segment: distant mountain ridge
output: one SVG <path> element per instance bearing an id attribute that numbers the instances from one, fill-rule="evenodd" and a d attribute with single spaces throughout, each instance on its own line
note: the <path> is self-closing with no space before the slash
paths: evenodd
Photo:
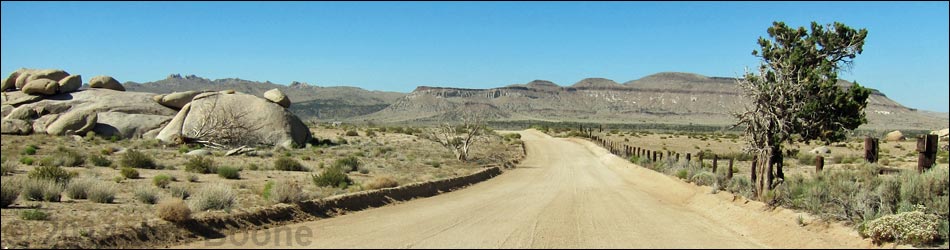
<path id="1" fill-rule="evenodd" d="M 690 73 L 662 72 L 620 84 L 612 80 L 603 78 L 587 78 L 569 86 L 561 86 L 547 80 L 537 80 L 524 84 L 516 84 L 490 89 L 470 89 L 443 87 L 420 86 L 388 107 L 375 113 L 353 119 L 376 122 L 428 122 L 457 119 L 458 115 L 477 111 L 484 113 L 493 120 L 510 121 L 519 121 L 523 120 L 622 123 L 645 123 L 729 125 L 735 121 L 730 113 L 741 110 L 742 96 L 736 86 L 736 79 L 728 77 L 709 77 Z M 928 130 L 945 128 L 949 122 L 945 113 L 923 112 L 908 108 L 888 98 L 881 92 L 873 89 L 866 112 L 870 123 L 862 126 L 869 129 L 913 129 Z M 840 79 L 839 86 L 847 87 L 853 84 Z"/>
<path id="2" fill-rule="evenodd" d="M 167 93 L 194 90 L 225 90 L 230 89 L 259 96 L 268 90 L 278 88 L 289 97 L 293 103 L 290 107 L 291 111 L 305 120 L 312 118 L 319 120 L 337 120 L 371 113 L 381 110 L 406 94 L 395 92 L 371 91 L 360 88 L 344 86 L 332 87 L 322 87 L 294 81 L 288 85 L 277 84 L 269 81 L 261 82 L 232 78 L 212 80 L 194 75 L 171 74 L 163 80 L 143 83 L 127 82 L 123 84 L 128 91 L 159 93 Z"/>

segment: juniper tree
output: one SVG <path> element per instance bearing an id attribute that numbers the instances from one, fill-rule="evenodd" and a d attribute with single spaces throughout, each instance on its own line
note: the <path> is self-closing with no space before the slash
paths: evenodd
<path id="1" fill-rule="evenodd" d="M 792 28 L 781 22 L 774 22 L 768 30 L 770 39 L 759 37 L 758 42 L 760 49 L 751 53 L 762 60 L 757 73 L 747 71 L 744 78 L 739 79 L 739 87 L 749 101 L 744 112 L 735 114 L 738 126 L 745 126 L 749 141 L 747 149 L 759 159 L 753 166 L 754 191 L 761 197 L 766 189 L 771 189 L 775 178 L 784 178 L 782 170 L 782 144 L 791 140 L 835 142 L 845 139 L 847 132 L 867 122 L 864 111 L 870 91 L 855 82 L 851 85 L 838 84 L 838 72 L 852 68 L 855 56 L 861 53 L 867 33 L 866 29 L 855 30 L 839 22 L 824 26 L 812 21 L 809 31 L 802 27 Z"/>

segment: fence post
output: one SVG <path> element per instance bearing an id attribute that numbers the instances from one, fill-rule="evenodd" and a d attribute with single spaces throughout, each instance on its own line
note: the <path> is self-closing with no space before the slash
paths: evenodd
<path id="1" fill-rule="evenodd" d="M 869 136 L 865 138 L 865 157 L 867 162 L 870 163 L 875 163 L 878 161 L 879 143 L 878 139 Z"/>
<path id="2" fill-rule="evenodd" d="M 653 162 L 657 162 L 657 153 L 656 151 L 652 151 L 652 160 Z"/>
<path id="3" fill-rule="evenodd" d="M 815 158 L 816 172 L 816 173 L 820 173 L 823 169 L 824 165 L 824 157 L 820 155 L 819 155 Z"/>
<path id="4" fill-rule="evenodd" d="M 937 147 L 938 139 L 937 135 L 922 135 L 918 137 L 917 143 L 918 159 L 918 172 L 921 173 L 926 170 L 931 168 L 934 164 L 936 159 Z"/>
<path id="5" fill-rule="evenodd" d="M 698 160 L 700 168 L 704 167 L 703 164 L 704 154 L 701 150 L 699 153 L 697 153 Z"/>
<path id="6" fill-rule="evenodd" d="M 733 169 L 734 157 L 730 158 L 729 159 L 729 167 L 727 173 L 727 179 L 729 179 L 731 180 L 733 176 Z"/>
<path id="7" fill-rule="evenodd" d="M 691 159 L 691 155 L 690 153 L 686 153 L 685 160 L 686 158 L 687 165 L 690 163 Z"/>
<path id="8" fill-rule="evenodd" d="M 715 174 L 717 169 L 718 154 L 714 154 L 713 157 L 712 170 L 713 174 Z"/>

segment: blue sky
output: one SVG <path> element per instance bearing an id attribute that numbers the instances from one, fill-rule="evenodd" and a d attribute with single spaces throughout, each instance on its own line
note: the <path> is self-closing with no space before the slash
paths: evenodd
<path id="1" fill-rule="evenodd" d="M 759 60 L 750 54 L 773 21 L 779 20 L 793 26 L 807 26 L 812 20 L 821 23 L 842 22 L 852 27 L 869 29 L 864 52 L 856 58 L 854 68 L 840 76 L 880 90 L 905 106 L 947 113 L 950 104 L 948 62 L 948 2 L 485 2 L 71 2 L 2 2 L 0 72 L 5 75 L 19 68 L 59 68 L 89 77 L 102 74 L 115 76 L 119 81 L 157 81 L 172 73 L 193 74 L 213 79 L 232 77 L 285 84 L 298 80 L 321 86 L 354 86 L 375 90 L 408 92 L 420 85 L 486 88 L 546 79 L 566 86 L 588 77 L 605 77 L 621 83 L 662 71 L 690 72 L 710 76 L 741 76 L 745 67 L 755 67 Z"/>

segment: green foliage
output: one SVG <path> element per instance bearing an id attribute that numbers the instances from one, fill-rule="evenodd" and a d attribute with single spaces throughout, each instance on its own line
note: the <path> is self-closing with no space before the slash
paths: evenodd
<path id="1" fill-rule="evenodd" d="M 67 171 L 60 167 L 56 166 L 41 166 L 35 168 L 28 173 L 28 177 L 32 179 L 43 179 L 55 181 L 61 183 L 66 183 L 76 175 L 76 174 Z"/>
<path id="2" fill-rule="evenodd" d="M 275 160 L 274 165 L 274 170 L 287 171 L 307 171 L 302 164 L 298 161 L 292 158 L 288 157 L 280 157 Z"/>
<path id="3" fill-rule="evenodd" d="M 20 163 L 26 165 L 33 165 L 33 164 L 35 160 L 34 158 L 26 156 L 20 158 Z"/>
<path id="4" fill-rule="evenodd" d="M 25 147 L 22 152 L 23 155 L 35 155 L 38 148 L 34 145 L 29 145 Z"/>
<path id="5" fill-rule="evenodd" d="M 312 178 L 313 183 L 317 186 L 326 187 L 337 187 L 343 189 L 352 184 L 352 181 L 340 167 L 335 166 L 326 169 L 318 175 L 313 175 Z"/>
<path id="6" fill-rule="evenodd" d="M 218 168 L 217 169 L 217 173 L 221 178 L 230 179 L 239 179 L 240 177 L 240 173 L 241 169 L 234 167 L 227 166 L 223 166 Z"/>
<path id="7" fill-rule="evenodd" d="M 152 180 L 153 185 L 160 188 L 166 188 L 171 183 L 173 178 L 170 176 L 166 174 L 160 174 L 153 177 Z"/>
<path id="8" fill-rule="evenodd" d="M 688 171 L 685 169 L 681 169 L 676 172 L 675 176 L 681 179 L 686 180 L 687 178 Z"/>
<path id="9" fill-rule="evenodd" d="M 120 172 L 121 176 L 126 178 L 129 179 L 138 179 L 140 175 L 139 176 L 139 172 L 136 169 L 128 167 L 122 167 L 121 169 L 120 167 Z"/>
<path id="10" fill-rule="evenodd" d="M 137 151 L 133 149 L 128 149 L 120 158 L 120 167 L 136 168 L 149 169 L 154 169 L 158 168 L 158 166 L 151 157 L 141 152 Z"/>
<path id="11" fill-rule="evenodd" d="M 815 161 L 817 157 L 818 156 L 810 153 L 799 153 L 797 158 L 798 162 L 799 165 L 806 166 L 811 166 L 815 165 Z"/>
<path id="12" fill-rule="evenodd" d="M 28 210 L 24 210 L 20 212 L 20 218 L 24 220 L 47 220 L 49 216 L 49 214 L 40 210 L 34 209 L 30 209 Z"/>
<path id="13" fill-rule="evenodd" d="M 89 158 L 89 159 L 91 163 L 95 166 L 103 167 L 107 167 L 112 165 L 112 161 L 111 161 L 105 157 L 100 155 L 94 155 Z"/>
<path id="14" fill-rule="evenodd" d="M 357 171 L 360 165 L 359 161 L 356 156 L 348 156 L 348 157 L 337 159 L 334 162 L 332 166 L 335 167 L 345 170 L 348 172 Z"/>
<path id="15" fill-rule="evenodd" d="M 792 28 L 781 22 L 775 22 L 768 30 L 771 40 L 760 37 L 758 41 L 762 51 L 753 51 L 753 55 L 761 55 L 763 62 L 761 66 L 762 75 L 747 75 L 747 79 L 760 82 L 768 86 L 774 83 L 799 85 L 803 87 L 784 93 L 777 93 L 786 97 L 765 101 L 766 105 L 777 108 L 788 107 L 789 116 L 779 118 L 792 123 L 788 135 L 799 134 L 801 140 L 820 140 L 831 142 L 844 140 L 848 130 L 852 130 L 867 122 L 864 111 L 870 91 L 856 83 L 848 89 L 843 89 L 837 86 L 837 73 L 843 67 L 849 67 L 856 55 L 863 52 L 864 40 L 868 34 L 866 29 L 855 30 L 841 23 L 836 22 L 825 27 L 815 22 L 811 23 L 810 32 L 803 27 Z"/>
<path id="16" fill-rule="evenodd" d="M 211 157 L 197 156 L 189 159 L 185 165 L 185 169 L 187 172 L 191 172 L 195 173 L 204 174 L 214 173 L 217 172 L 213 159 Z"/>

